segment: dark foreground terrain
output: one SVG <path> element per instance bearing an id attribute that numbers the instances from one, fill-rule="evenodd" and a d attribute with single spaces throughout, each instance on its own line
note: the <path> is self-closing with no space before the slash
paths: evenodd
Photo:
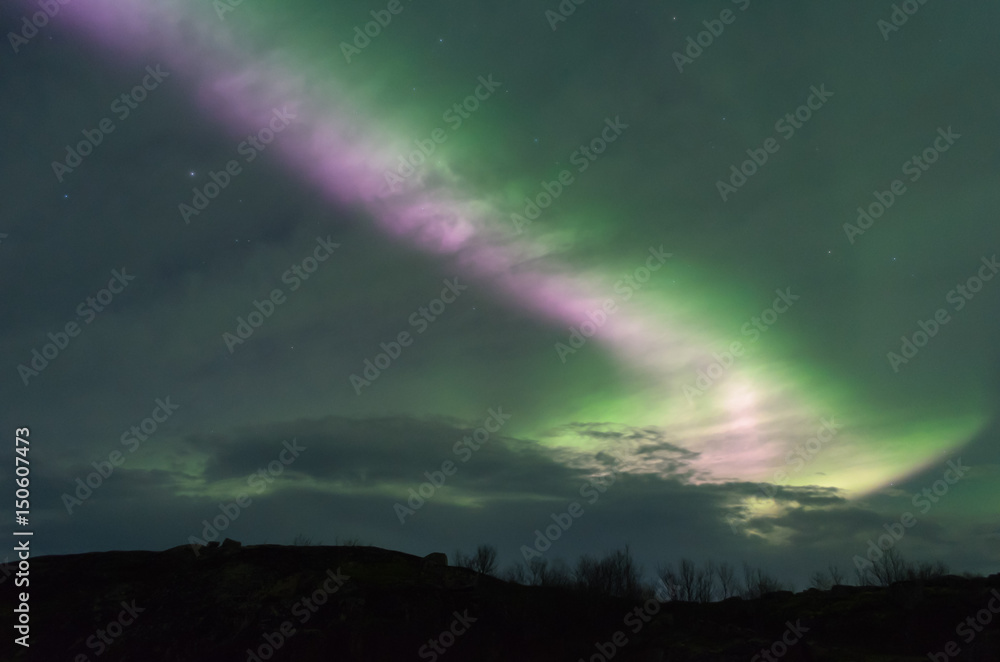
<path id="1" fill-rule="evenodd" d="M 13 645 L 12 627 L 6 625 L 2 659 L 50 662 L 285 660 L 298 662 L 423 660 L 449 662 L 628 661 L 826 661 L 837 662 L 957 660 L 1000 662 L 1000 575 L 972 580 L 949 576 L 920 583 L 899 583 L 888 588 L 834 587 L 831 591 L 780 592 L 747 602 L 738 598 L 706 604 L 599 598 L 564 589 L 515 585 L 429 559 L 372 547 L 330 547 L 246 546 L 230 542 L 195 554 L 188 545 L 161 552 L 109 552 L 34 558 L 30 568 L 31 649 Z M 16 604 L 11 565 L 4 567 L 2 606 L 8 624 Z"/>

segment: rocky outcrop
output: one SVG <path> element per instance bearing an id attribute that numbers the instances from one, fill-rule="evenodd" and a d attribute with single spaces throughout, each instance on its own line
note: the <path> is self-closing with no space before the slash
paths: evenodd
<path id="1" fill-rule="evenodd" d="M 427 555 L 423 558 L 426 566 L 448 566 L 447 554 L 439 552 L 435 552 Z"/>

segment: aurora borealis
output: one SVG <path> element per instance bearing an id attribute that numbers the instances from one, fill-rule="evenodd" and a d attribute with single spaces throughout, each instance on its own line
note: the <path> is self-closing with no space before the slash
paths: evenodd
<path id="1" fill-rule="evenodd" d="M 754 560 L 798 580 L 830 562 L 844 567 L 904 511 L 916 511 L 917 524 L 899 544 L 904 555 L 984 572 L 997 564 L 997 268 L 997 88 L 990 4 L 926 3 L 900 20 L 892 4 L 846 9 L 815 1 L 782 10 L 749 0 L 682 5 L 574 3 L 437 6 L 402 0 L 379 4 L 70 0 L 26 38 L 35 3 L 10 4 L 2 13 L 9 48 L 0 62 L 7 141 L 0 263 L 6 283 L 4 416 L 9 427 L 33 427 L 36 546 L 49 553 L 181 545 L 244 493 L 253 498 L 223 534 L 247 543 L 358 536 L 371 544 L 423 554 L 492 542 L 506 564 L 598 475 L 615 478 L 548 553 L 569 559 L 629 541 L 647 567 L 685 555 Z M 932 501 L 926 494 L 959 458 L 971 469 Z M 122 461 L 88 488 L 79 486 L 117 451 Z M 439 470 L 447 479 L 398 511 Z M 108 282 L 114 269 L 134 277 L 116 293 Z"/>

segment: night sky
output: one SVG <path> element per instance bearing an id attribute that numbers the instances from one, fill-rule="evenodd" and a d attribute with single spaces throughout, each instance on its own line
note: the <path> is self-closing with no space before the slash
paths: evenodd
<path id="1" fill-rule="evenodd" d="M 684 557 L 753 562 L 802 587 L 811 572 L 833 563 L 853 573 L 853 559 L 889 530 L 904 531 L 895 546 L 909 561 L 942 560 L 954 571 L 995 572 L 1000 558 L 998 418 L 1000 271 L 997 3 L 985 1 L 916 3 L 608 2 L 216 2 L 205 0 L 70 0 L 48 18 L 34 1 L 0 9 L 0 112 L 4 125 L 0 230 L 2 413 L 6 486 L 12 486 L 14 429 L 30 426 L 34 554 L 174 547 L 204 536 L 205 520 L 226 522 L 219 539 L 288 544 L 299 533 L 330 545 L 345 538 L 420 555 L 493 543 L 507 566 L 550 537 L 544 558 L 569 560 L 628 544 L 645 569 Z"/>

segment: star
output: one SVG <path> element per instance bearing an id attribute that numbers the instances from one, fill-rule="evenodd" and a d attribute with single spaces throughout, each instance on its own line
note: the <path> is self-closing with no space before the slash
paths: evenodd
<path id="1" fill-rule="evenodd" d="M 195 176 L 195 171 L 189 171 L 189 175 L 191 176 Z"/>

